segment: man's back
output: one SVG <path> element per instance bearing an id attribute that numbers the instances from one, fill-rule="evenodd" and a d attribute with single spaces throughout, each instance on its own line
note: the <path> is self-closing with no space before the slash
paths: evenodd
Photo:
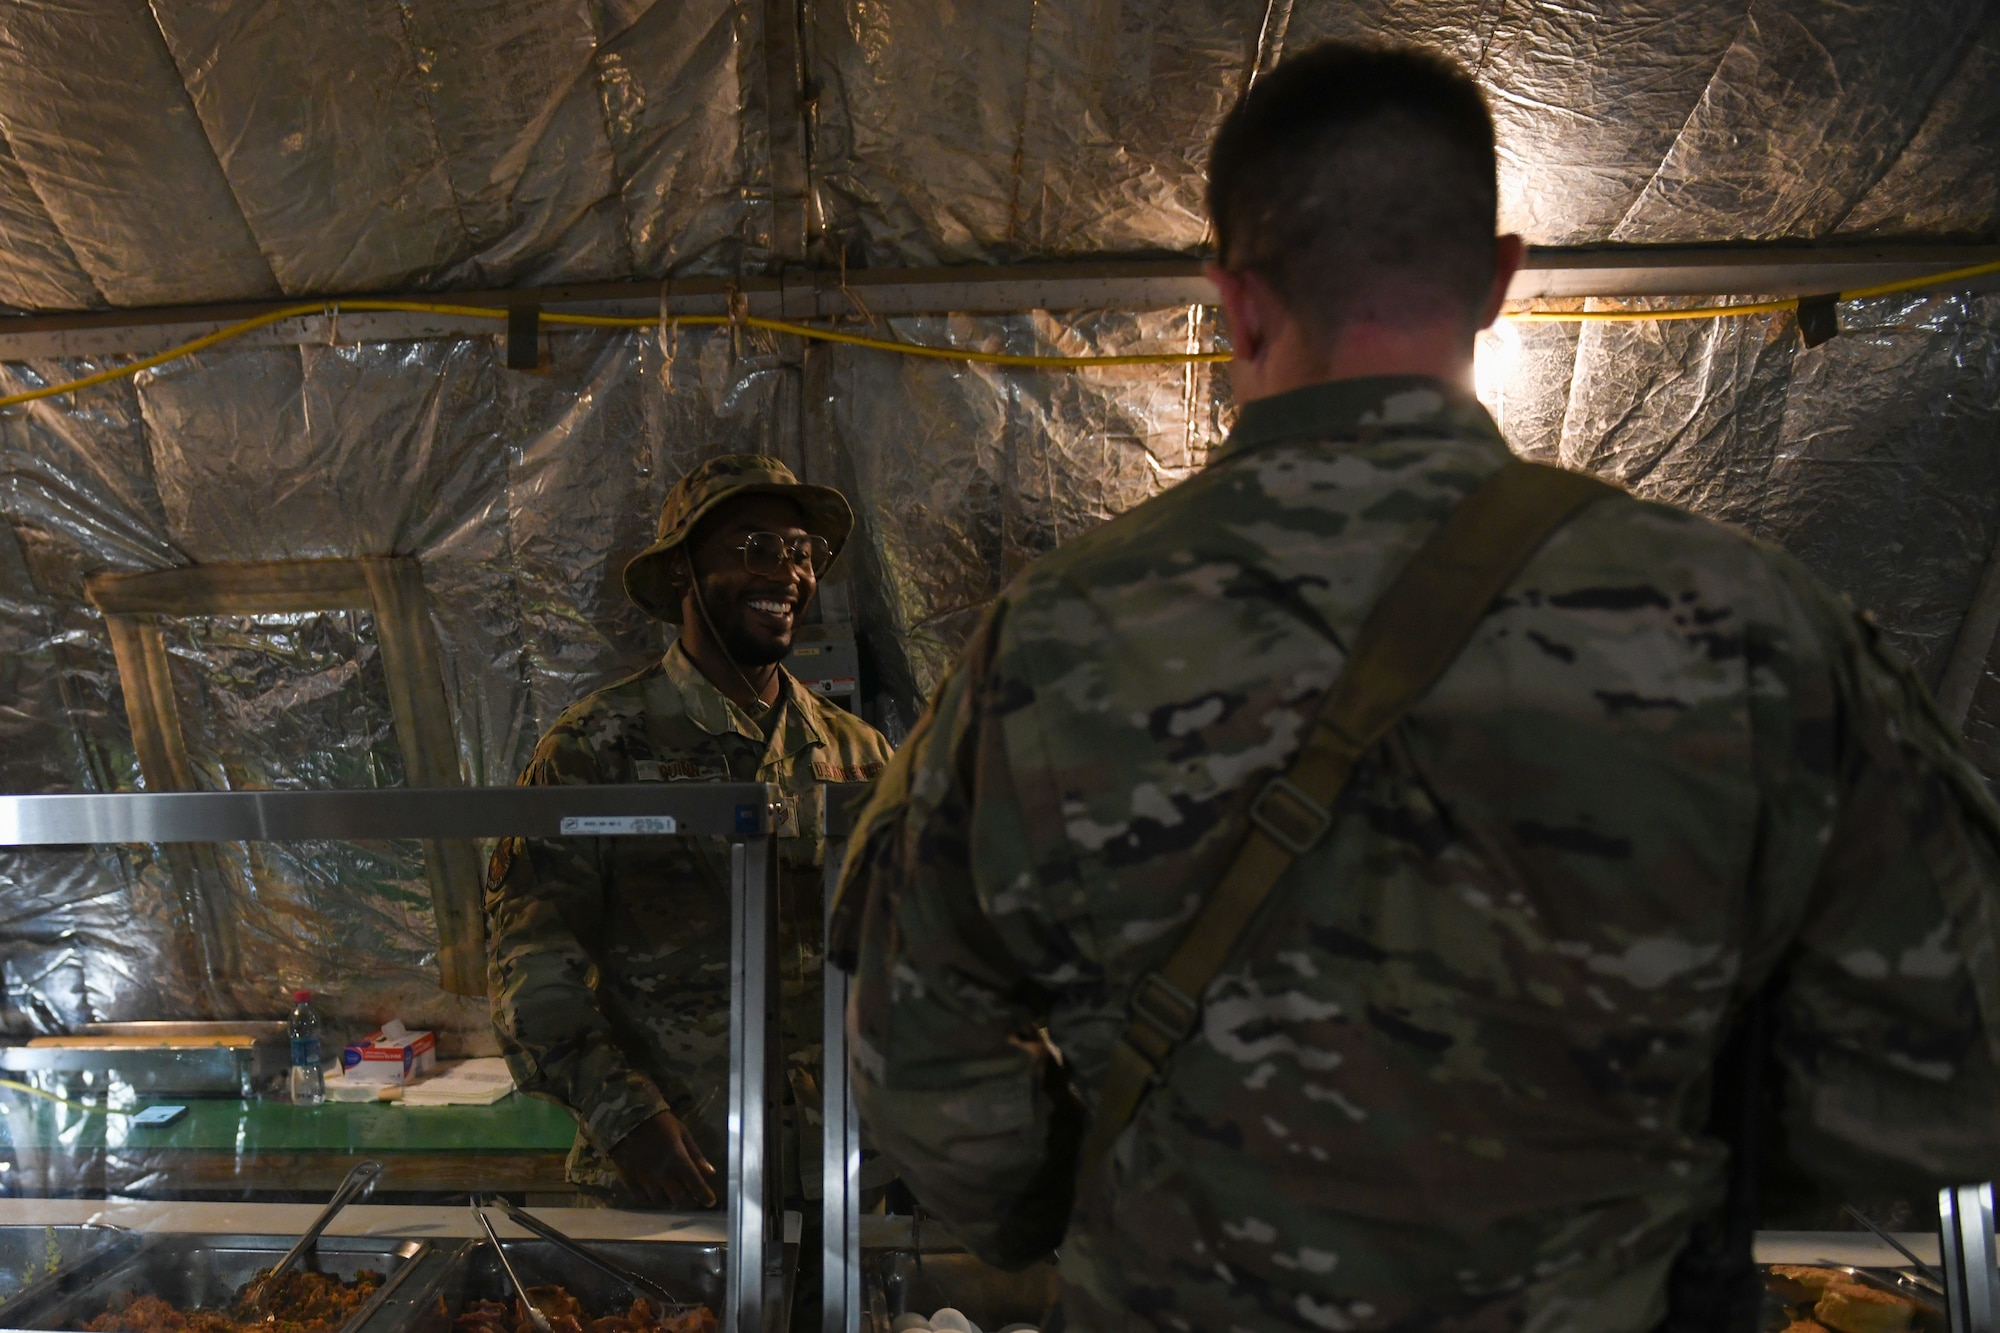
<path id="1" fill-rule="evenodd" d="M 1717 525 L 1627 498 L 1592 504 L 1529 562 L 1437 687 L 1358 771 L 1328 836 L 1295 866 L 1205 999 L 1202 1017 L 1101 1174 L 1082 1180 L 1062 1253 L 1068 1318 L 1076 1326 L 1369 1328 L 1455 1319 L 1497 1329 L 1591 1307 L 1580 1328 L 1640 1331 L 1658 1323 L 1663 1277 L 1692 1220 L 1720 1199 L 1722 1146 L 1701 1138 L 1709 1069 L 1735 1006 L 1781 964 L 1791 1148 L 1816 1176 L 1897 1184 L 1989 1175 L 2000 1159 L 1993 1104 L 1995 845 L 1990 805 L 1905 674 L 1789 560 Z M 1018 1035 L 1043 1024 L 1088 1108 L 1138 978 L 1161 964 L 1240 840 L 1248 798 L 1288 763 L 1372 602 L 1453 505 L 1506 460 L 1504 446 L 1477 405 L 1432 380 L 1326 384 L 1249 406 L 1227 452 L 1203 474 L 1042 562 L 1005 594 L 907 759 L 909 799 L 881 811 L 861 862 L 875 877 L 855 1007 L 864 1113 L 919 1194 L 995 1258 L 1020 1258 L 1056 1240 L 1069 1186 L 1062 1079 Z"/>

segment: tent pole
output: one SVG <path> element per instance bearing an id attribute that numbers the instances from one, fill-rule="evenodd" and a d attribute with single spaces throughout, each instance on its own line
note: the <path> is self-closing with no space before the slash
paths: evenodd
<path id="1" fill-rule="evenodd" d="M 2000 623 L 2000 540 L 1996 540 L 1937 686 L 1936 695 L 1939 709 L 1953 728 L 1962 732 L 1973 698 L 1988 661 Z"/>

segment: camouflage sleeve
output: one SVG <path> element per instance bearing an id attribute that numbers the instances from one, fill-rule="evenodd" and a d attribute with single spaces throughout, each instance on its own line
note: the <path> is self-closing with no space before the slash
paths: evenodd
<path id="1" fill-rule="evenodd" d="M 994 890 L 1026 887 L 1026 841 L 1008 831 L 1019 819 L 988 659 L 999 621 L 996 614 L 961 659 L 962 671 L 943 684 L 932 712 L 898 752 L 865 813 L 844 896 L 862 896 L 857 969 L 849 1016 L 858 1103 L 870 1132 L 919 1199 L 977 1255 L 1003 1266 L 1029 1262 L 1051 1251 L 1066 1227 L 1082 1115 L 1041 1025 L 1049 1003 L 989 914 Z"/>
<path id="2" fill-rule="evenodd" d="M 1826 745 L 1832 773 L 1833 818 L 1817 877 L 1805 890 L 1782 985 L 1779 1057 L 1786 1070 L 1784 1114 L 1791 1155 L 1812 1177 L 1831 1187 L 1901 1191 L 2000 1176 L 2000 859 L 2000 810 L 1920 682 L 1875 628 L 1814 587 L 1809 598 L 1820 642 L 1830 645 L 1831 708 L 1823 718 L 1808 709 L 1777 742 L 1795 752 Z"/>
<path id="3" fill-rule="evenodd" d="M 583 942 L 595 935 L 604 900 L 599 840 L 595 839 L 507 839 L 499 843 L 491 863 L 487 891 L 489 993 L 495 1030 L 517 1085 L 525 1091 L 554 1099 L 571 1110 L 591 1143 L 605 1153 L 641 1123 L 668 1107 L 654 1083 L 626 1059 L 595 999 L 595 966 Z M 520 779 L 522 786 L 597 781 L 585 755 L 559 731 L 545 739 Z"/>

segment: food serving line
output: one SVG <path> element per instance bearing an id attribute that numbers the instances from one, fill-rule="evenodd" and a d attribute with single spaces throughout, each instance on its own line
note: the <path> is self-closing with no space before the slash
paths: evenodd
<path id="1" fill-rule="evenodd" d="M 715 1300 L 728 1333 L 772 1333 L 783 1316 L 798 1229 L 787 1230 L 778 1192 L 781 1069 L 777 1033 L 776 837 L 785 798 L 775 785 L 731 783 L 339 791 L 0 796 L 0 846 L 320 840 L 458 840 L 508 837 L 711 836 L 730 842 L 732 943 L 730 978 L 731 1054 L 724 1203 L 719 1233 L 708 1221 L 670 1221 L 668 1236 L 610 1237 L 644 1269 L 677 1269 Z M 845 1074 L 844 980 L 829 970 L 825 1016 L 827 1146 L 823 1185 L 826 1333 L 860 1333 L 859 1137 Z M 80 1200 L 1 1200 L 0 1219 L 72 1229 L 50 1245 L 79 1247 L 121 1215 L 139 1222 L 156 1252 L 169 1224 L 193 1222 L 202 1204 L 107 1205 Z M 329 1247 L 353 1241 L 357 1222 L 425 1247 L 403 1255 L 378 1298 L 376 1318 L 432 1255 L 427 1234 L 475 1241 L 475 1221 L 467 1209 L 357 1208 L 329 1227 Z M 846 842 L 848 803 L 860 787 L 824 787 L 828 902 Z M 208 1234 L 282 1236 L 272 1205 L 219 1205 L 241 1230 Z M 522 1187 L 503 1170 L 470 1181 L 427 1172 L 424 1186 L 496 1193 Z M 576 1210 L 600 1215 L 571 1235 L 661 1226 L 666 1217 Z M 74 1151 L 81 1135 L 63 1133 L 56 1142 L 15 1145 L 16 1155 Z M 326 1189 L 326 1161 L 284 1186 Z M 446 1265 L 462 1276 L 478 1263 L 462 1244 Z M 26 1290 L 0 1308 L 0 1324 L 32 1293 Z M 318 1120 L 378 1110 L 363 1104 Z M 523 1255 L 549 1241 L 522 1238 Z M 474 1173 L 499 1163 L 464 1162 Z M 78 1204 L 95 1211 L 75 1218 Z"/>
<path id="2" fill-rule="evenodd" d="M 637 786 L 0 796 L 0 846 L 344 839 L 478 839 L 502 837 L 719 836 L 731 843 L 731 1070 L 724 1211 L 717 1216 L 542 1207 L 483 1216 L 464 1206 L 354 1204 L 332 1216 L 306 1204 L 47 1198 L 0 1199 L 0 1328 L 80 1329 L 119 1301 L 155 1295 L 179 1307 L 224 1308 L 289 1249 L 354 1303 L 324 1328 L 355 1333 L 519 1333 L 508 1311 L 518 1286 L 560 1285 L 606 1333 L 708 1333 L 705 1308 L 719 1311 L 721 1333 L 777 1333 L 785 1317 L 801 1226 L 780 1208 L 775 889 L 782 793 L 764 783 Z M 846 974 L 827 968 L 824 1017 L 823 1333 L 879 1333 L 930 1326 L 920 1312 L 937 1304 L 1016 1310 L 1013 1319 L 1038 1321 L 1052 1295 L 1046 1269 L 1022 1283 L 927 1241 L 912 1220 L 860 1216 L 860 1137 L 846 1060 Z M 1816 1299 L 1799 1284 L 1839 1273 L 1909 1305 L 1919 1328 L 2000 1333 L 1992 1186 L 1944 1191 L 1940 1232 L 1879 1238 L 1862 1233 L 1759 1233 L 1756 1257 L 1795 1301 Z M 234 1114 L 236 1173 L 282 1174 L 281 1188 L 317 1192 L 365 1152 L 398 1163 L 366 1118 L 387 1108 L 331 1105 L 311 1151 L 286 1153 L 282 1135 L 251 1144 L 251 1107 L 209 1108 L 218 1125 Z M 504 1162 L 529 1144 L 493 1138 L 497 1119 L 451 1143 L 401 1142 L 413 1190 L 520 1191 L 527 1180 Z M 56 1154 L 112 1150 L 103 1129 L 93 1144 L 74 1126 L 14 1131 L 13 1159 L 28 1165 Z M 829 907 L 859 786 L 822 788 Z M 549 1118 L 517 1129 L 550 1153 L 568 1139 L 567 1115 L 519 1096 L 510 1115 Z M 673 1319 L 634 1323 L 617 1315 L 647 1297 Z M 524 1302 L 534 1333 L 584 1333 L 552 1322 Z M 475 1144 L 450 1172 L 436 1163 Z"/>

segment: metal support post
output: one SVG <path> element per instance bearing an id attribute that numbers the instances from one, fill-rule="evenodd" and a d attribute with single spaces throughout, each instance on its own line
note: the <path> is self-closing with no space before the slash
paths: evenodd
<path id="1" fill-rule="evenodd" d="M 1993 1185 L 1987 1183 L 1944 1188 L 1939 1193 L 1940 1243 L 1945 1278 L 1948 1321 L 1951 1333 L 2000 1333 L 2000 1270 L 1996 1270 Z"/>
<path id="2" fill-rule="evenodd" d="M 773 1333 L 781 1302 L 783 1240 L 777 1188 L 780 1164 L 779 1117 L 772 1113 L 772 1095 L 781 1086 L 773 1068 L 779 1045 L 775 1038 L 775 858 L 772 838 L 768 835 L 731 844 L 732 942 L 731 1003 L 731 1065 L 728 1122 L 728 1232 L 725 1328 L 731 1333 Z"/>
<path id="3" fill-rule="evenodd" d="M 849 1066 L 845 1015 L 850 988 L 848 973 L 828 963 L 823 972 L 823 1171 L 822 1333 L 860 1333 L 862 1296 L 860 1257 L 860 1135 Z M 833 836 L 831 818 L 825 853 L 824 897 L 828 927 L 848 840 L 845 836 Z M 835 789 L 828 792 L 828 815 L 835 815 Z"/>

